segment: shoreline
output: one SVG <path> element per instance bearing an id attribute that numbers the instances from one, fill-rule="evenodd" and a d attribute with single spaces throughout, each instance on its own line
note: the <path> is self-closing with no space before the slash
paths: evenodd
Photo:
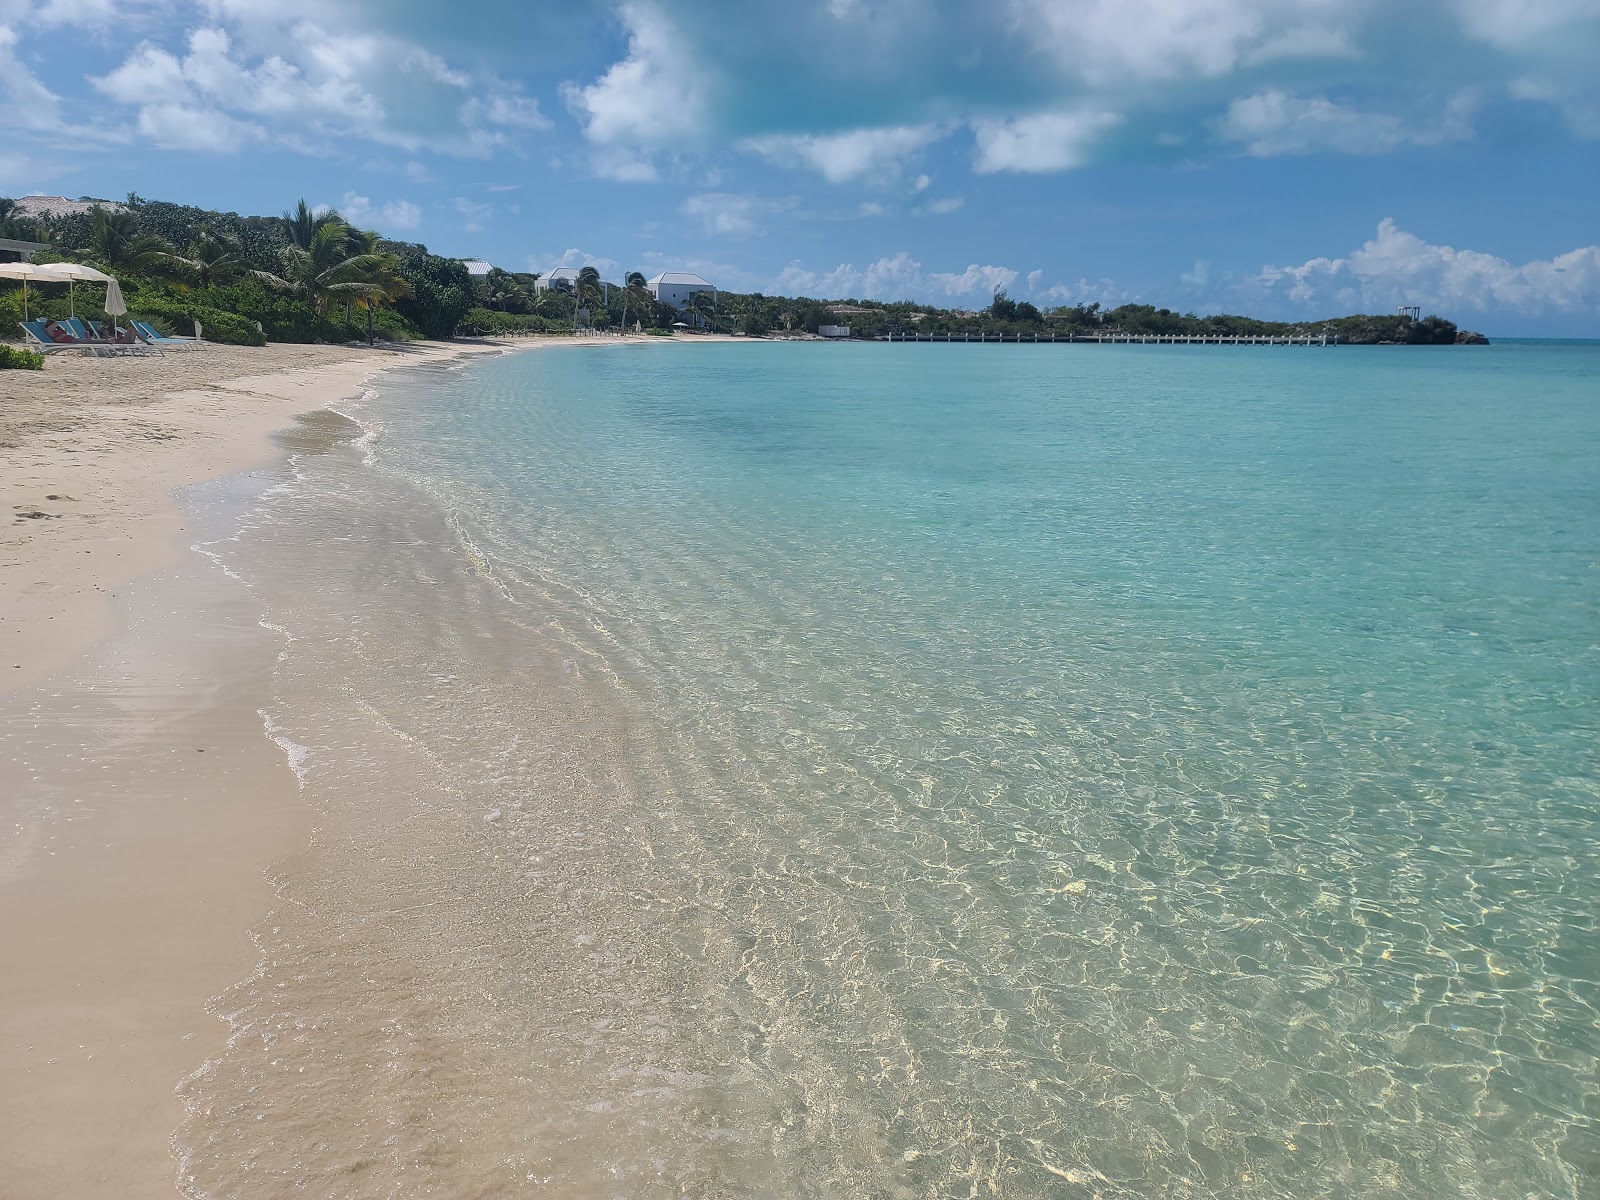
<path id="1" fill-rule="evenodd" d="M 0 1169 L 8 1200 L 53 1196 L 157 1197 L 179 1195 L 172 1135 L 189 1116 L 176 1089 L 225 1045 L 230 1031 L 206 1005 L 259 966 L 252 929 L 275 902 L 268 869 L 304 845 L 313 819 L 290 764 L 261 724 L 279 644 L 244 585 L 210 569 L 192 548 L 205 517 L 180 503 L 179 491 L 238 478 L 243 486 L 223 501 L 235 521 L 261 489 L 245 475 L 283 458 L 274 435 L 361 392 L 388 368 L 597 341 L 568 337 L 520 345 L 493 342 L 412 345 L 396 351 L 330 347 L 212 348 L 203 354 L 144 359 L 54 361 L 41 373 L 7 372 L 8 394 L 0 410 L 0 493 L 12 519 L 0 546 L 0 717 L 8 732 L 0 765 L 0 821 L 11 835 L 0 853 L 0 920 L 10 932 L 0 952 Z"/>

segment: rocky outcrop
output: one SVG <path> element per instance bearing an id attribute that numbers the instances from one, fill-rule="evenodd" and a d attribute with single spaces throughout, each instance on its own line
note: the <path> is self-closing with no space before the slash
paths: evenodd
<path id="1" fill-rule="evenodd" d="M 1490 344 L 1486 336 L 1480 333 L 1460 329 L 1455 336 L 1455 345 L 1486 345 Z"/>

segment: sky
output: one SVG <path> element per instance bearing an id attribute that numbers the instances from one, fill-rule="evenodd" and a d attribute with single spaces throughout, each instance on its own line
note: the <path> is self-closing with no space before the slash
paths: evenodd
<path id="1" fill-rule="evenodd" d="M 1128 302 L 1298 320 L 1414 304 L 1492 336 L 1600 336 L 1600 0 L 646 0 L 476 0 L 0 0 L 0 195 L 143 196 L 244 213 L 281 213 L 301 197 L 387 235 L 518 271 L 594 262 L 611 279 L 628 270 L 692 269 L 728 290 L 984 306 L 997 288 L 1040 305 Z"/>

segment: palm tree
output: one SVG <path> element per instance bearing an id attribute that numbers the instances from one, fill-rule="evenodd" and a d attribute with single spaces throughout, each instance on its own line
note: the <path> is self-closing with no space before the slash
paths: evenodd
<path id="1" fill-rule="evenodd" d="M 376 308 L 397 299 L 415 295 L 412 286 L 399 272 L 400 258 L 391 252 L 377 252 L 370 256 L 373 260 L 364 272 L 365 291 L 361 293 L 357 301 L 365 310 L 369 346 L 374 342 L 373 315 Z"/>
<path id="2" fill-rule="evenodd" d="M 246 263 L 240 243 L 230 235 L 214 231 L 203 225 L 198 231 L 195 240 L 182 256 L 173 256 L 173 264 L 184 272 L 201 288 L 225 285 L 238 279 L 246 270 Z"/>
<path id="3" fill-rule="evenodd" d="M 111 212 L 98 204 L 90 209 L 91 231 L 89 248 L 100 261 L 114 270 L 136 273 L 165 273 L 173 271 L 179 262 L 170 243 L 159 237 L 138 232 L 137 219 L 133 213 L 125 211 Z"/>
<path id="4" fill-rule="evenodd" d="M 597 268 L 591 265 L 586 265 L 579 271 L 574 288 L 573 324 L 576 331 L 580 311 L 586 307 L 590 307 L 600 304 L 603 298 L 601 279 Z"/>
<path id="5" fill-rule="evenodd" d="M 313 211 L 302 197 L 293 211 L 284 213 L 282 218 L 292 245 L 303 250 L 310 250 L 313 239 L 321 228 L 336 224 L 351 233 L 351 228 L 335 210 L 329 209 Z"/>
<path id="6" fill-rule="evenodd" d="M 640 271 L 626 273 L 624 284 L 624 303 L 622 324 L 625 333 L 627 325 L 627 317 L 630 307 L 642 311 L 648 302 L 654 299 L 648 291 L 646 279 Z"/>
<path id="7" fill-rule="evenodd" d="M 714 293 L 707 291 L 695 291 L 688 296 L 686 303 L 687 309 L 698 316 L 707 324 L 711 324 L 716 305 Z"/>
<path id="8" fill-rule="evenodd" d="M 512 274 L 500 268 L 493 268 L 485 277 L 482 285 L 484 301 L 487 307 L 509 312 L 511 305 L 524 303 L 526 299 L 520 284 Z"/>
<path id="9" fill-rule="evenodd" d="M 350 302 L 370 294 L 373 285 L 369 275 L 382 266 L 386 256 L 377 252 L 347 253 L 353 232 L 340 220 L 321 223 L 313 235 L 309 247 L 287 246 L 280 251 L 283 274 L 254 270 L 253 275 L 269 286 L 296 296 L 311 304 L 319 317 L 325 317 L 330 304 L 342 299 Z"/>

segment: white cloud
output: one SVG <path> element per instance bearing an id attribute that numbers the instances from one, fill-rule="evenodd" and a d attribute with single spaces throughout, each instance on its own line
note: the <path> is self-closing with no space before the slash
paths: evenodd
<path id="1" fill-rule="evenodd" d="M 765 206 L 753 197 L 723 193 L 699 193 L 686 198 L 680 206 L 682 214 L 698 222 L 708 236 L 725 237 L 747 237 L 762 231 L 757 217 Z"/>
<path id="2" fill-rule="evenodd" d="M 1249 154 L 1260 157 L 1332 151 L 1350 154 L 1384 154 L 1406 144 L 1431 144 L 1450 139 L 1471 136 L 1470 113 L 1474 99 L 1471 93 L 1457 93 L 1438 120 L 1418 129 L 1389 113 L 1363 111 L 1319 97 L 1300 97 L 1273 88 L 1234 100 L 1217 127 L 1224 140 L 1243 144 Z"/>
<path id="3" fill-rule="evenodd" d="M 468 101 L 468 124 L 475 124 L 471 117 L 481 114 L 482 120 L 492 125 L 525 130 L 549 130 L 554 125 L 540 110 L 537 100 L 498 92 L 486 101 L 474 99 Z"/>
<path id="4" fill-rule="evenodd" d="M 960 196 L 951 196 L 933 200 L 914 209 L 914 215 L 947 215 L 952 214 L 962 209 L 965 203 L 965 198 Z"/>
<path id="5" fill-rule="evenodd" d="M 582 267 L 588 265 L 594 266 L 603 274 L 614 271 L 619 267 L 619 263 L 609 258 L 594 255 L 577 248 L 568 248 L 557 256 L 530 259 L 530 269 L 544 273 L 558 267 Z"/>
<path id="6" fill-rule="evenodd" d="M 1036 173 L 1061 171 L 1084 165 L 1097 138 L 1121 122 L 1121 117 L 1109 112 L 1086 110 L 1041 113 L 1004 120 L 980 120 L 973 123 L 977 149 L 974 169 L 980 173 L 1007 171 Z"/>
<path id="7" fill-rule="evenodd" d="M 1007 267 L 971 264 L 962 272 L 926 272 L 920 262 L 903 251 L 891 257 L 881 258 L 863 269 L 844 263 L 828 272 L 814 272 L 795 263 L 784 269 L 776 281 L 776 291 L 782 294 L 800 294 L 829 299 L 852 297 L 885 300 L 979 297 L 986 304 L 995 289 L 1009 287 L 1018 277 L 1018 272 Z"/>
<path id="8" fill-rule="evenodd" d="M 103 95 L 137 110 L 139 131 L 160 145 L 199 149 L 237 149 L 229 136 L 266 137 L 314 153 L 330 132 L 414 150 L 425 147 L 453 154 L 484 154 L 527 132 L 551 127 L 535 101 L 495 79 L 480 85 L 436 54 L 386 34 L 331 32 L 289 11 L 278 12 L 277 39 L 262 35 L 261 22 L 271 22 L 259 5 L 247 27 L 258 40 L 281 43 L 280 52 L 254 56 L 241 51 L 230 32 L 216 23 L 188 30 L 182 55 L 148 39 L 136 46 L 119 66 L 90 81 Z M 212 5 L 214 17 L 234 15 L 229 4 Z"/>
<path id="9" fill-rule="evenodd" d="M 422 210 L 418 205 L 403 199 L 375 205 L 368 197 L 351 191 L 344 194 L 340 207 L 341 214 L 352 223 L 363 226 L 373 225 L 378 227 L 380 232 L 388 234 L 391 230 L 414 230 L 421 224 Z"/>
<path id="10" fill-rule="evenodd" d="M 775 135 L 747 140 L 743 146 L 783 165 L 809 167 L 834 184 L 867 179 L 885 183 L 897 176 L 907 159 L 940 137 L 943 131 L 936 125 L 908 125 L 879 128 L 866 128 L 825 135 Z"/>
<path id="11" fill-rule="evenodd" d="M 655 169 L 644 152 L 691 140 L 703 134 L 708 100 L 705 71 L 694 62 L 689 48 L 661 13 L 641 3 L 625 3 L 618 14 L 630 31 L 627 57 L 611 66 L 597 81 L 584 87 L 569 82 L 561 87 L 564 100 L 583 126 L 584 135 L 596 148 L 593 167 L 601 176 L 622 181 L 646 181 L 655 178 Z"/>
<path id="12" fill-rule="evenodd" d="M 251 123 L 238 121 L 215 109 L 189 104 L 167 104 L 155 103 L 142 106 L 138 112 L 137 127 L 139 134 L 159 148 L 234 153 L 266 136 L 264 130 Z"/>
<path id="13" fill-rule="evenodd" d="M 1585 246 L 1548 259 L 1517 265 L 1492 254 L 1427 243 L 1386 218 L 1380 223 L 1375 237 L 1344 258 L 1315 258 L 1296 266 L 1266 266 L 1246 287 L 1257 296 L 1277 294 L 1299 305 L 1345 310 L 1387 311 L 1401 304 L 1416 304 L 1448 315 L 1470 312 L 1506 311 L 1524 314 L 1600 312 L 1600 246 Z"/>
<path id="14" fill-rule="evenodd" d="M 1083 0 L 1069 5 L 1056 0 L 1010 0 L 1009 6 L 1019 26 L 1029 29 L 1065 72 L 1092 85 L 1124 85 L 1223 76 L 1242 62 L 1277 47 L 1276 53 L 1306 56 L 1345 52 L 1341 22 L 1365 6 L 1358 0 L 1341 7 L 1322 0 Z"/>
<path id="15" fill-rule="evenodd" d="M 58 97 L 39 81 L 16 56 L 17 34 L 9 27 L 0 24 L 0 126 L 13 131 L 20 129 L 43 132 L 59 130 L 62 124 Z"/>

